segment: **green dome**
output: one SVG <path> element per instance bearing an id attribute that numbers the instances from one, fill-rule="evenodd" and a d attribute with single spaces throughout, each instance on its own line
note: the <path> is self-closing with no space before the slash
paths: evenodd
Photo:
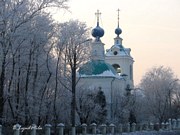
<path id="1" fill-rule="evenodd" d="M 107 63 L 106 64 L 104 60 L 92 60 L 88 62 L 82 66 L 79 70 L 79 74 L 82 75 L 101 75 L 108 76 L 112 76 L 117 74 L 115 70 L 110 64 Z"/>

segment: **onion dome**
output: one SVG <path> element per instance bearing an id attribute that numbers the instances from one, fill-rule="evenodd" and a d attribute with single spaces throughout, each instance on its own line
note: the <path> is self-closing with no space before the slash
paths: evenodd
<path id="1" fill-rule="evenodd" d="M 115 30 L 115 35 L 116 33 L 118 37 L 122 32 L 122 31 L 118 26 Z"/>
<path id="2" fill-rule="evenodd" d="M 92 36 L 96 38 L 98 38 L 103 37 L 104 33 L 104 31 L 98 24 L 92 31 Z"/>
<path id="3" fill-rule="evenodd" d="M 122 31 L 119 27 L 119 12 L 120 10 L 118 8 L 117 12 L 118 10 L 118 26 L 115 30 L 115 35 L 116 33 L 118 37 L 122 32 Z"/>
<path id="4" fill-rule="evenodd" d="M 99 25 L 99 18 L 101 14 L 98 9 L 96 14 L 95 12 L 95 14 L 97 17 L 97 26 L 93 29 L 91 35 L 92 33 L 92 36 L 99 40 L 99 38 L 103 37 L 104 33 L 104 31 Z"/>

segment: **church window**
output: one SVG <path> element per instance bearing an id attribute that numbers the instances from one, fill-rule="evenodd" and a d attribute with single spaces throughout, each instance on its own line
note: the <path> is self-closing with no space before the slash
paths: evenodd
<path id="1" fill-rule="evenodd" d="M 116 40 L 116 44 L 119 44 L 119 40 Z"/>
<path id="2" fill-rule="evenodd" d="M 116 55 L 119 53 L 116 51 L 115 50 L 113 54 Z"/>

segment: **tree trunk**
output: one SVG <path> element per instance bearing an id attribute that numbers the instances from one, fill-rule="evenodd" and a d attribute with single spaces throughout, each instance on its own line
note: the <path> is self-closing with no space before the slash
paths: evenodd
<path id="1" fill-rule="evenodd" d="M 2 72 L 1 70 L 0 81 L 0 124 L 2 124 L 3 115 L 4 107 L 4 87 L 5 73 L 5 62 L 6 56 L 4 53 L 4 56 L 2 60 L 2 64 L 1 68 Z"/>
<path id="2" fill-rule="evenodd" d="M 73 56 L 72 70 L 72 95 L 71 110 L 71 115 L 72 127 L 76 127 L 75 126 L 76 117 L 75 119 L 76 107 L 76 53 L 73 54 L 74 58 Z"/>

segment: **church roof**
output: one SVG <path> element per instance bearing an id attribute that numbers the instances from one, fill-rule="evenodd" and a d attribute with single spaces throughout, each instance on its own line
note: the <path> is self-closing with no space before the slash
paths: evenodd
<path id="1" fill-rule="evenodd" d="M 103 60 L 92 60 L 88 62 L 79 69 L 79 75 L 88 76 L 113 76 L 117 75 L 117 74 L 115 70 L 111 65 L 107 63 Z"/>
<path id="2" fill-rule="evenodd" d="M 131 57 L 130 54 L 131 49 L 129 48 L 124 48 L 123 45 L 117 44 L 116 44 L 111 47 L 111 48 L 106 50 L 106 56 L 126 56 Z"/>

